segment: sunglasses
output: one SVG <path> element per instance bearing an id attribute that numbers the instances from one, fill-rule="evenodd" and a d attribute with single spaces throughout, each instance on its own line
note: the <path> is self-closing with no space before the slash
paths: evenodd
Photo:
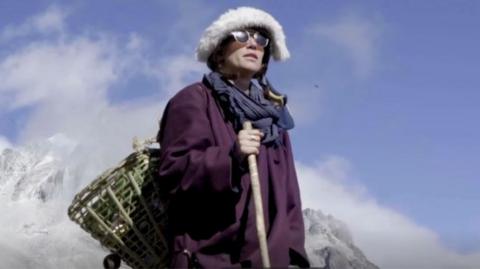
<path id="1" fill-rule="evenodd" d="M 269 38 L 259 32 L 254 32 L 253 34 L 250 32 L 246 30 L 235 30 L 237 31 L 232 31 L 230 34 L 233 36 L 236 41 L 240 43 L 244 43 L 248 42 L 249 38 L 252 37 L 258 45 L 262 47 L 266 47 L 267 46 L 269 42 Z"/>

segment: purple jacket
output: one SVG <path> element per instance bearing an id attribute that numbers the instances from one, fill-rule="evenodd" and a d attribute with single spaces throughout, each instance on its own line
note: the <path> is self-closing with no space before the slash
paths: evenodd
<path id="1" fill-rule="evenodd" d="M 239 164 L 232 156 L 232 148 L 235 142 L 236 134 L 229 118 L 218 104 L 208 83 L 204 80 L 184 88 L 173 97 L 166 106 L 161 122 L 158 140 L 161 145 L 161 164 L 159 174 L 159 183 L 170 190 L 171 200 L 169 212 L 171 255 L 171 267 L 202 267 L 206 268 L 231 267 L 261 267 L 261 259 L 256 231 L 254 206 L 250 188 L 250 179 L 247 166 L 243 163 Z M 287 267 L 290 263 L 305 267 L 309 266 L 304 246 L 304 228 L 299 190 L 288 132 L 283 132 L 283 145 L 266 147 L 262 145 L 257 159 L 262 195 L 269 252 L 272 267 Z"/>

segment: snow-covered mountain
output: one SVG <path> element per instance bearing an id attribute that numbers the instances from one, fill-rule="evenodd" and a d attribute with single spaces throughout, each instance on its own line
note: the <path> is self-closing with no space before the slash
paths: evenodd
<path id="1" fill-rule="evenodd" d="M 378 267 L 369 261 L 358 247 L 354 246 L 352 236 L 345 223 L 329 215 L 324 215 L 320 210 L 304 209 L 303 212 L 306 234 L 306 246 L 307 254 L 312 265 L 316 267 L 327 269 L 378 269 Z"/>
<path id="2" fill-rule="evenodd" d="M 61 134 L 50 138 L 46 142 L 33 144 L 21 149 L 5 149 L 0 156 L 0 193 L 5 196 L 9 197 L 11 201 L 23 200 L 38 200 L 45 202 L 53 198 L 62 188 L 62 184 L 67 172 L 62 157 L 68 156 L 76 145 Z"/>
<path id="3" fill-rule="evenodd" d="M 46 140 L 21 147 L 4 149 L 0 154 L 0 223 L 0 268 L 98 268 L 106 252 L 75 224 L 68 219 L 67 208 L 72 199 L 73 188 L 79 180 L 70 162 L 78 145 L 63 135 L 56 135 Z"/>
<path id="4" fill-rule="evenodd" d="M 0 154 L 0 206 L 0 226 L 0 262 L 4 268 L 101 268 L 102 259 L 108 252 L 100 247 L 98 243 L 68 218 L 67 209 L 75 193 L 105 167 L 84 155 L 82 160 L 82 150 L 77 143 L 63 135 L 56 135 L 46 140 L 22 147 L 5 149 Z M 325 216 L 319 210 L 305 209 L 304 214 L 306 233 L 306 247 L 312 266 L 328 269 L 374 269 L 378 268 L 367 260 L 360 250 L 353 244 L 352 237 L 346 225 L 330 216 Z"/>

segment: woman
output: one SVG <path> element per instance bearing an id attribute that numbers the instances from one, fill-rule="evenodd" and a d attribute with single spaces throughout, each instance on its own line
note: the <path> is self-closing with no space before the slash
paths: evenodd
<path id="1" fill-rule="evenodd" d="M 304 247 L 304 231 L 299 190 L 289 138 L 287 130 L 293 128 L 293 122 L 285 105 L 287 99 L 274 90 L 265 78 L 270 55 L 276 60 L 286 60 L 289 56 L 282 27 L 270 14 L 254 8 L 243 7 L 227 11 L 206 29 L 197 48 L 198 61 L 206 62 L 212 72 L 204 77 L 203 81 L 188 86 L 176 94 L 169 102 L 162 117 L 158 139 L 161 146 L 161 163 L 159 180 L 171 193 L 170 220 L 171 267 L 262 267 L 261 259 L 255 223 L 255 213 L 246 158 L 249 154 L 257 154 L 268 247 L 272 267 L 286 267 L 293 264 L 304 268 L 309 266 Z M 251 121 L 255 129 L 242 131 L 242 125 L 245 120 Z M 259 88 L 252 80 L 258 78 Z"/>

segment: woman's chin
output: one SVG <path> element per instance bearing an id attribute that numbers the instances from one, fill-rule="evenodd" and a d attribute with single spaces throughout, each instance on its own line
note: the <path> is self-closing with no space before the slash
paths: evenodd
<path id="1" fill-rule="evenodd" d="M 257 65 L 255 64 L 245 64 L 238 68 L 238 73 L 253 77 L 255 74 L 259 72 L 261 68 Z"/>

